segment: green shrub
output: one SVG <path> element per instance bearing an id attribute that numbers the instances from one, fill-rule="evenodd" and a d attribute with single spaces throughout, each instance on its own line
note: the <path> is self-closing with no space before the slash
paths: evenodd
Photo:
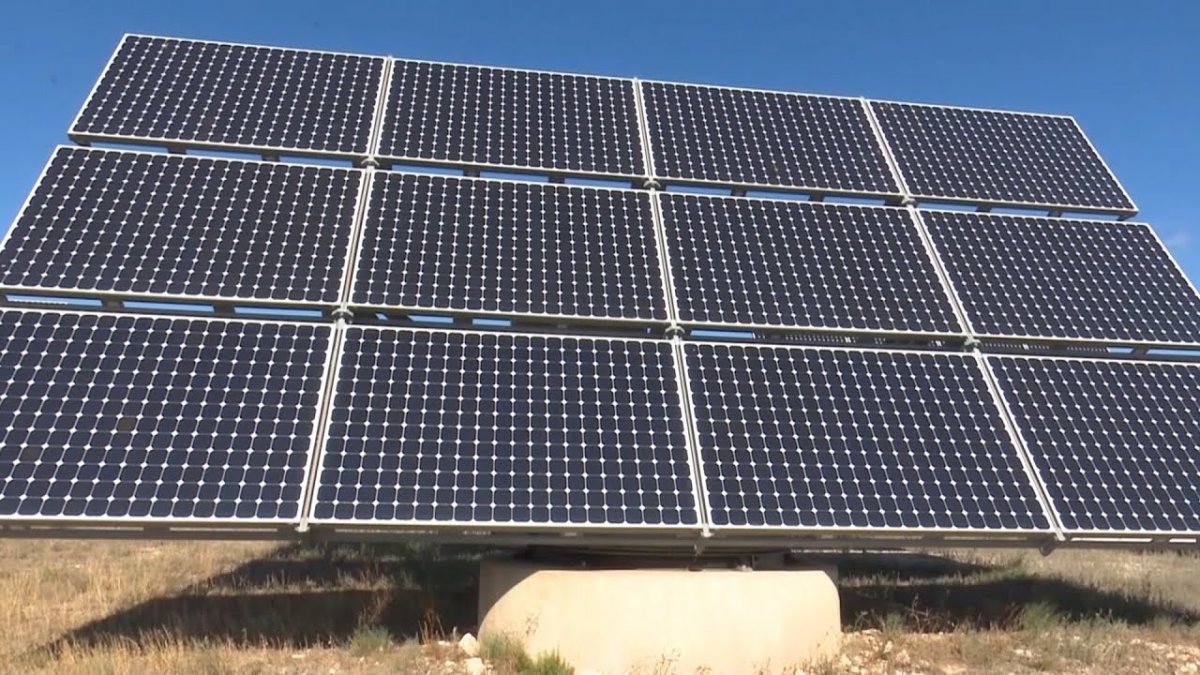
<path id="1" fill-rule="evenodd" d="M 349 649 L 360 656 L 384 650 L 392 645 L 392 636 L 386 628 L 376 625 L 368 626 L 364 625 L 356 629 L 349 639 Z"/>

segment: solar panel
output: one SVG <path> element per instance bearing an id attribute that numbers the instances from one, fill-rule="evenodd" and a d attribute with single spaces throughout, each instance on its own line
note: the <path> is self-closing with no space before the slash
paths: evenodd
<path id="1" fill-rule="evenodd" d="M 645 174 L 632 80 L 475 66 L 396 60 L 393 66 L 378 154 L 386 159 L 477 165 L 581 174 L 636 176 Z"/>
<path id="2" fill-rule="evenodd" d="M 856 99 L 647 81 L 642 86 L 655 174 L 672 182 L 705 182 L 772 187 L 806 188 L 820 191 L 897 195 L 898 188 L 888 168 L 880 143 L 872 131 L 863 103 Z"/>
<path id="3" fill-rule="evenodd" d="M 303 154 L 366 155 L 383 70 L 384 58 L 134 35 L 126 35 L 71 128 L 71 137 L 80 140 L 104 140 L 244 149 L 277 149 Z"/>
<path id="4" fill-rule="evenodd" d="M 922 217 L 975 332 L 982 335 L 1200 344 L 1200 297 L 1148 225 L 955 212 L 922 212 Z"/>
<path id="5" fill-rule="evenodd" d="M 987 357 L 1031 455 L 1064 530 L 1071 533 L 1185 533 L 1200 536 L 1200 365 L 1069 358 Z"/>
<path id="6" fill-rule="evenodd" d="M 649 196 L 645 193 L 583 187 L 386 173 L 377 174 L 364 230 L 352 300 L 355 304 L 436 310 L 664 321 L 667 317 Z"/>
<path id="7" fill-rule="evenodd" d="M 876 351 L 717 344 L 687 344 L 687 368 L 711 521 L 714 527 L 1019 531 L 1042 531 L 1050 527 L 976 358 L 966 354 Z"/>
<path id="8" fill-rule="evenodd" d="M 671 346 L 669 342 L 351 327 L 347 331 L 327 444 L 316 492 L 313 520 L 341 523 L 462 525 L 467 524 L 657 526 L 693 525 L 698 523 Z"/>
<path id="9" fill-rule="evenodd" d="M 875 101 L 870 103 L 887 143 L 911 194 L 932 200 L 995 203 L 1116 212 L 1124 214 L 1135 214 L 1137 209 L 1072 117 Z"/>
<path id="10" fill-rule="evenodd" d="M 88 291 L 125 294 L 318 303 L 337 303 L 360 178 L 357 170 L 61 147 L 57 150 L 0 249 L 0 287 L 61 292 Z"/>
<path id="11" fill-rule="evenodd" d="M 298 517 L 331 330 L 328 326 L 186 318 L 17 311 L 0 312 L 0 432 L 0 519 L 81 517 L 98 523 L 133 519 L 170 520 L 281 521 Z"/>
<path id="12" fill-rule="evenodd" d="M 683 322 L 839 329 L 941 333 L 962 332 L 911 215 L 905 209 L 674 194 L 663 194 L 662 205 L 679 316 Z"/>

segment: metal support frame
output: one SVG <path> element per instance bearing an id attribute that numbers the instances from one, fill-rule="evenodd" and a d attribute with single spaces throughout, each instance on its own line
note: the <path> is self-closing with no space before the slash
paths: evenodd
<path id="1" fill-rule="evenodd" d="M 378 167 L 382 132 L 387 116 L 386 106 L 391 88 L 395 59 L 387 55 L 383 60 L 383 65 L 371 125 L 371 129 L 368 136 L 367 155 L 361 162 L 362 167 Z"/>
<path id="2" fill-rule="evenodd" d="M 1011 410 L 1003 396 L 996 378 L 985 356 L 976 348 L 973 353 L 977 366 L 983 375 L 988 391 L 1000 414 L 1005 430 L 1012 442 L 1026 475 L 1034 489 L 1037 500 L 1044 512 L 1054 533 L 1056 543 L 1066 540 L 1060 518 L 1048 493 L 1048 489 L 1038 473 L 1036 465 L 1028 446 Z"/>
<path id="3" fill-rule="evenodd" d="M 886 164 L 902 196 L 900 205 L 914 207 L 916 203 L 891 149 L 885 138 L 882 128 L 875 114 L 870 101 L 864 97 L 859 99 L 869 125 L 876 141 L 881 150 Z"/>
<path id="4" fill-rule="evenodd" d="M 322 388 L 318 401 L 318 408 L 309 460 L 305 470 L 303 487 L 300 501 L 299 522 L 296 531 L 302 535 L 309 530 L 309 523 L 315 503 L 317 485 L 327 442 L 328 428 L 332 421 L 332 413 L 341 363 L 346 330 L 345 318 L 338 317 L 331 328 L 330 351 L 324 366 Z"/>
<path id="5" fill-rule="evenodd" d="M 652 144 L 652 138 L 649 127 L 649 117 L 646 111 L 642 86 L 642 81 L 635 77 L 632 81 L 633 89 L 633 97 L 640 141 L 643 154 L 644 168 L 647 177 L 643 182 L 642 187 L 652 190 L 662 189 L 662 184 L 658 181 Z"/>
<path id="6" fill-rule="evenodd" d="M 499 548 L 521 548 L 541 546 L 569 549 L 596 547 L 634 551 L 678 551 L 692 554 L 723 551 L 955 549 L 964 548 L 1019 549 L 1039 548 L 1045 553 L 1055 550 L 1200 550 L 1200 539 L 1184 536 L 1148 535 L 1075 537 L 1061 542 L 1012 536 L 876 535 L 794 533 L 778 536 L 750 536 L 698 538 L 695 533 L 654 531 L 653 536 L 627 532 L 611 534 L 592 532 L 499 532 L 483 528 L 475 530 L 385 530 L 370 528 L 314 528 L 302 533 L 294 528 L 215 528 L 200 526 L 124 526 L 108 524 L 84 527 L 73 527 L 50 524 L 26 524 L 0 523 L 0 538 L 26 539 L 156 540 L 394 543 L 407 542 L 465 545 Z"/>
<path id="7" fill-rule="evenodd" d="M 639 124 L 647 150 L 647 170 L 651 177 L 646 184 L 651 199 L 651 219 L 655 237 L 662 288 L 667 310 L 668 324 L 666 335 L 671 344 L 681 416 L 684 424 L 684 441 L 688 459 L 693 496 L 696 501 L 696 510 L 701 532 L 695 546 L 698 555 L 703 549 L 706 541 L 711 535 L 709 528 L 710 516 L 702 459 L 699 450 L 699 439 L 696 429 L 694 408 L 691 402 L 690 389 L 683 338 L 686 332 L 680 324 L 674 282 L 669 253 L 670 241 L 662 214 L 662 204 L 649 148 L 649 121 L 641 102 L 640 83 L 635 82 L 638 104 Z"/>
<path id="8" fill-rule="evenodd" d="M 911 202 L 907 209 L 923 247 L 934 269 L 936 275 L 951 305 L 953 311 L 962 329 L 968 336 L 968 345 L 977 343 L 972 324 L 966 312 L 960 297 L 948 274 L 942 258 L 929 233 L 920 211 Z"/>

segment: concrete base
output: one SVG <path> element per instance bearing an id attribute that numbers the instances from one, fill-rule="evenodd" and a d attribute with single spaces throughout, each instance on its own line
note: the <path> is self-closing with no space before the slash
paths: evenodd
<path id="1" fill-rule="evenodd" d="M 530 656 L 554 650 L 579 671 L 591 670 L 608 675 L 623 673 L 773 673 L 835 657 L 841 640 L 840 611 L 834 571 L 826 569 L 748 571 L 721 569 L 567 569 L 508 559 L 494 559 L 481 562 L 479 615 L 481 640 L 492 634 L 507 634 L 521 640 Z"/>

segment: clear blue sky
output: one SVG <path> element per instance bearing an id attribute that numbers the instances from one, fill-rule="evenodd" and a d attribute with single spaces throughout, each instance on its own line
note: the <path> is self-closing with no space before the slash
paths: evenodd
<path id="1" fill-rule="evenodd" d="M 1200 1 L 1012 0 L 930 0 L 727 2 L 699 1 L 496 2 L 307 0 L 272 2 L 255 0 L 7 1 L 0 27 L 0 231 L 11 221 L 53 146 L 66 141 L 66 129 L 121 34 L 135 32 L 511 66 L 1072 114 L 1076 116 L 1142 210 L 1139 219 L 1153 222 L 1194 281 L 1200 277 L 1200 98 Z"/>

